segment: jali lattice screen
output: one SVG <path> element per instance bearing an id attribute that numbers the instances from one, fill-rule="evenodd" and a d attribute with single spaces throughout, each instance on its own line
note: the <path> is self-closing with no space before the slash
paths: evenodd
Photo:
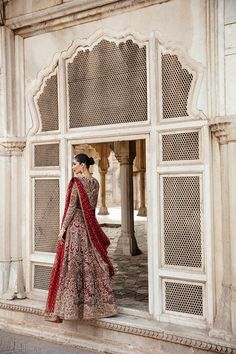
<path id="1" fill-rule="evenodd" d="M 56 252 L 57 240 L 59 228 L 60 193 L 59 190 L 59 179 L 36 179 L 34 187 L 34 245 L 35 251 L 46 252 Z"/>
<path id="2" fill-rule="evenodd" d="M 103 40 L 91 50 L 79 51 L 71 63 L 68 63 L 68 80 L 69 112 L 69 126 L 70 128 L 122 123 L 143 121 L 147 120 L 147 80 L 146 57 L 146 46 L 141 48 L 131 40 L 118 44 Z"/>
<path id="3" fill-rule="evenodd" d="M 34 265 L 34 272 L 33 287 L 36 289 L 44 290 L 48 290 L 50 279 L 52 268 L 53 267 L 41 265 Z"/>
<path id="4" fill-rule="evenodd" d="M 165 299 L 165 311 L 177 312 L 180 313 L 189 314 L 202 317 L 204 313 L 203 290 L 203 284 L 195 284 L 186 282 L 164 281 Z"/>
<path id="5" fill-rule="evenodd" d="M 36 167 L 59 166 L 59 144 L 39 144 L 34 146 L 34 166 Z"/>
<path id="6" fill-rule="evenodd" d="M 38 104 L 43 132 L 48 131 L 52 131 L 57 130 L 59 129 L 58 114 L 58 95 L 57 78 L 57 74 L 55 74 L 48 78 L 47 80 L 44 87 L 43 91 L 39 97 L 37 102 Z"/>
<path id="7" fill-rule="evenodd" d="M 187 161 L 192 160 L 197 160 L 200 158 L 199 143 L 199 132 L 189 132 L 170 134 L 162 134 L 162 161 L 174 161 L 183 160 Z"/>
<path id="8" fill-rule="evenodd" d="M 182 117 L 187 117 L 188 115 L 187 108 L 189 92 L 190 90 L 193 77 L 187 70 L 182 68 L 180 61 L 178 59 L 177 55 L 166 54 L 162 54 L 162 101 L 163 115 L 163 119 Z"/>
<path id="9" fill-rule="evenodd" d="M 201 268 L 203 263 L 202 256 L 202 218 L 201 214 L 202 210 L 201 199 L 201 195 L 200 176 L 163 176 L 163 214 L 162 237 L 163 249 L 162 249 L 164 265 L 175 266 Z"/>

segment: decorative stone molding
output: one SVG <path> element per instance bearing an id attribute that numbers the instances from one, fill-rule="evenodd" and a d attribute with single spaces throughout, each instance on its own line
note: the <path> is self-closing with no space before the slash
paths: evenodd
<path id="1" fill-rule="evenodd" d="M 26 145 L 26 141 L 21 139 L 14 138 L 11 138 L 7 139 L 0 139 L 0 145 L 3 149 L 2 150 L 2 154 L 4 155 L 8 155 L 12 156 L 22 155 Z"/>
<path id="2" fill-rule="evenodd" d="M 185 336 L 178 335 L 166 330 L 156 330 L 145 328 L 136 327 L 132 325 L 125 325 L 121 324 L 117 321 L 107 319 L 105 320 L 97 320 L 87 321 L 90 325 L 95 327 L 102 328 L 118 332 L 120 332 L 158 340 L 186 346 L 210 352 L 221 353 L 233 354 L 236 350 L 236 346 L 229 346 L 224 343 L 220 343 L 215 339 L 209 338 L 209 341 L 200 339 L 192 338 Z M 0 309 L 18 312 L 28 313 L 34 315 L 43 316 L 44 311 L 36 307 L 32 307 L 23 305 L 14 304 L 10 302 L 0 302 Z"/>
<path id="3" fill-rule="evenodd" d="M 14 304 L 9 301 L 8 303 L 0 301 L 0 309 L 13 311 L 33 314 L 36 315 L 43 316 L 44 312 L 44 311 L 38 308 L 26 306 L 24 305 L 20 305 Z"/>
<path id="4" fill-rule="evenodd" d="M 224 117 L 216 117 L 215 119 L 211 120 L 210 124 L 209 124 L 211 131 L 215 136 L 217 138 L 220 145 L 227 144 L 229 141 L 229 125 L 231 124 L 231 120 L 228 119 L 230 118 Z"/>
<path id="5" fill-rule="evenodd" d="M 140 8 L 171 1 L 169 0 L 140 0 L 136 1 L 132 0 L 110 0 L 109 3 L 104 0 L 96 0 L 98 1 L 74 2 L 70 2 L 44 9 L 20 16 L 7 19 L 6 24 L 8 27 L 15 31 L 16 34 L 26 38 L 30 36 L 42 33 L 55 31 L 61 29 L 71 27 L 80 24 L 98 20 L 125 12 Z"/>
<path id="6" fill-rule="evenodd" d="M 207 351 L 212 351 L 218 353 L 235 353 L 235 348 L 224 345 L 215 344 L 210 342 L 195 339 L 177 335 L 173 333 L 169 333 L 166 331 L 160 330 L 160 331 L 126 325 L 121 324 L 107 321 L 99 321 L 90 321 L 90 324 L 96 327 L 100 327 L 119 332 L 122 332 L 150 338 L 164 341 L 182 345 L 189 346 L 194 348 L 201 349 Z"/>

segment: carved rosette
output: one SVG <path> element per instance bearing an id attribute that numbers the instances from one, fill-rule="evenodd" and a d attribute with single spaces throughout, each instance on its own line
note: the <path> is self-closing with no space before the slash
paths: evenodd
<path id="1" fill-rule="evenodd" d="M 212 133 L 214 134 L 218 141 L 220 145 L 227 144 L 229 141 L 229 126 L 231 123 L 232 122 L 225 117 L 217 117 L 217 118 L 211 121 L 210 124 L 210 128 Z"/>
<path id="2" fill-rule="evenodd" d="M 2 155 L 19 156 L 21 156 L 24 150 L 26 145 L 26 141 L 22 140 L 0 140 L 1 151 Z"/>

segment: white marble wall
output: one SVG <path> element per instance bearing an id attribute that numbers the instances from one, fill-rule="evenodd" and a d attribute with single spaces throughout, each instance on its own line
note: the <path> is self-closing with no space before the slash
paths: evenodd
<path id="1" fill-rule="evenodd" d="M 9 141 L 9 136 L 14 143 L 16 137 L 21 139 L 18 144 L 25 138 L 32 125 L 32 117 L 27 104 L 24 108 L 22 101 L 26 101 L 31 90 L 36 84 L 38 74 L 50 64 L 55 56 L 68 48 L 73 40 L 80 38 L 89 38 L 97 29 L 121 32 L 128 28 L 135 32 L 147 35 L 155 32 L 157 37 L 166 44 L 170 44 L 179 47 L 190 57 L 204 66 L 204 74 L 197 103 L 197 107 L 208 117 L 222 116 L 235 121 L 236 111 L 236 0 L 201 1 L 191 0 L 173 0 L 151 6 L 118 13 L 112 16 L 105 16 L 98 20 L 79 24 L 68 28 L 62 28 L 39 34 L 35 34 L 24 39 L 15 37 L 16 43 L 12 32 L 4 27 L 0 28 L 1 33 L 0 42 L 1 49 L 0 64 L 1 83 L 0 90 L 0 111 L 2 119 L 0 119 L 0 142 Z M 235 193 L 236 139 L 235 124 L 231 124 L 226 134 L 230 136 L 227 141 L 227 153 L 220 157 L 220 148 L 216 139 L 212 141 L 212 151 L 213 157 L 210 169 L 212 173 L 211 181 L 214 197 L 211 205 L 212 209 L 209 214 L 213 214 L 213 240 L 214 247 L 213 258 L 214 268 L 215 316 L 219 311 L 219 306 L 222 296 L 222 284 L 224 280 L 225 260 L 222 250 L 227 246 L 232 258 L 228 260 L 227 269 L 231 272 L 228 284 L 232 299 L 229 310 L 229 315 L 232 319 L 228 331 L 236 335 L 236 263 L 235 259 L 236 244 L 235 240 L 236 228 L 235 220 L 236 210 Z M 3 246 L 0 251 L 0 284 L 3 284 L 0 294 L 5 291 L 9 283 L 9 274 L 12 268 L 12 280 L 9 284 L 14 284 L 15 275 L 19 274 L 20 280 L 22 272 L 13 270 L 19 268 L 9 265 L 13 258 L 19 261 L 21 257 L 21 248 L 25 249 L 24 238 L 20 224 L 23 220 L 20 215 L 15 224 L 14 214 L 21 209 L 25 211 L 25 205 L 19 190 L 15 189 L 16 185 L 22 188 L 24 176 L 19 152 L 23 150 L 22 145 L 15 145 L 14 150 L 3 148 L 0 158 L 0 178 L 5 183 L 0 183 L 0 193 L 2 197 L 0 203 L 0 239 Z M 7 9 L 9 25 L 14 26 L 14 16 L 23 16 L 25 21 L 30 21 L 30 13 L 46 9 L 55 14 L 55 6 L 64 4 L 61 0 L 40 1 L 23 0 L 16 2 L 9 2 Z M 222 197 L 228 206 L 229 233 L 226 246 L 223 224 L 225 224 Z M 228 178 L 227 186 L 222 186 L 222 169 L 227 165 Z M 17 53 L 24 58 L 24 70 L 21 61 L 17 61 L 15 74 L 12 70 L 15 68 L 14 59 Z M 228 190 L 228 196 L 222 195 L 224 190 Z M 17 87 L 17 93 L 14 97 L 14 87 Z M 22 176 L 18 180 L 16 173 Z M 81 5 L 87 3 L 81 0 Z M 69 0 L 63 2 L 68 5 Z M 22 86 L 22 73 L 24 77 Z M 21 52 L 21 46 L 25 52 Z M 8 80 L 5 79 L 8 72 Z M 24 85 L 26 90 L 24 94 Z"/>
<path id="2" fill-rule="evenodd" d="M 236 115 L 236 87 L 235 83 L 236 77 L 236 2 L 232 0 L 225 0 L 225 16 L 224 20 L 225 28 L 225 78 L 226 100 L 226 115 Z"/>

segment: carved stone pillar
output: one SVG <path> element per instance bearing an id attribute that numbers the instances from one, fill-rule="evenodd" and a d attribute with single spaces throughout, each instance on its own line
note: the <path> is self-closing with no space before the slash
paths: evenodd
<path id="1" fill-rule="evenodd" d="M 101 197 L 101 205 L 99 209 L 98 215 L 109 215 L 109 213 L 106 204 L 106 176 L 107 170 L 103 170 L 99 168 L 99 170 L 101 181 L 100 195 Z"/>
<path id="2" fill-rule="evenodd" d="M 111 151 L 110 147 L 108 143 L 97 143 L 99 144 L 95 144 L 91 145 L 96 149 L 100 157 L 99 163 L 100 183 L 100 192 L 101 206 L 98 213 L 100 215 L 109 215 L 109 213 L 106 204 L 106 175 L 109 167 L 109 163 L 108 159 Z"/>
<path id="3" fill-rule="evenodd" d="M 3 282 L 1 282 L 0 296 L 5 299 L 22 298 L 26 298 L 23 274 L 22 255 L 22 204 L 22 153 L 26 143 L 22 140 L 16 138 L 0 139 L 1 150 L 0 155 L 1 166 L 6 168 L 1 168 L 4 174 L 3 182 L 0 187 L 2 189 L 1 193 L 2 197 L 1 202 L 2 204 L 0 218 L 5 219 L 0 224 L 4 228 L 1 231 L 1 243 L 2 245 L 0 253 L 0 278 L 2 278 Z"/>
<path id="4" fill-rule="evenodd" d="M 118 241 L 117 246 L 116 253 L 119 254 L 130 255 L 134 256 L 142 253 L 137 244 L 134 231 L 134 224 L 133 191 L 133 161 L 135 157 L 135 142 L 124 141 L 126 142 L 114 142 L 114 149 L 116 157 L 120 164 L 121 192 L 121 235 Z"/>
<path id="5" fill-rule="evenodd" d="M 217 151 L 217 146 L 213 144 L 213 186 L 218 187 L 220 186 L 220 190 L 214 192 L 214 196 L 217 192 L 221 196 L 220 200 L 215 197 L 214 204 L 214 215 L 215 237 L 215 274 L 216 290 L 219 294 L 216 293 L 217 305 L 215 321 L 211 335 L 218 336 L 225 338 L 232 332 L 231 307 L 231 290 L 232 286 L 231 267 L 231 253 L 229 219 L 230 212 L 229 207 L 229 176 L 228 153 L 228 129 L 230 121 L 226 119 L 221 119 L 219 118 L 212 121 L 210 127 L 213 134 L 213 139 L 217 139 L 220 148 Z M 214 168 L 214 163 L 217 163 L 217 159 L 219 161 L 218 168 Z M 220 280 L 221 284 L 216 283 Z M 219 263 L 221 267 L 217 267 Z M 217 178 L 220 183 L 217 183 Z"/>
<path id="6" fill-rule="evenodd" d="M 147 209 L 145 203 L 145 170 L 141 170 L 139 174 L 140 174 L 140 180 L 139 178 L 140 186 L 140 197 L 141 204 L 138 211 L 138 216 L 147 216 Z"/>
<path id="7" fill-rule="evenodd" d="M 146 162 L 145 141 L 143 140 L 139 140 L 137 141 L 136 142 L 136 154 L 135 165 L 139 174 L 139 180 L 140 200 L 140 205 L 137 216 L 147 216 L 147 211 L 145 203 L 145 180 Z"/>
<path id="8" fill-rule="evenodd" d="M 231 296 L 231 307 L 232 329 L 233 337 L 236 338 L 236 256 L 235 258 L 236 250 L 236 115 L 233 122 L 230 126 L 230 130 L 228 147 L 228 151 L 229 155 L 228 154 L 229 176 L 229 207 L 230 211 L 229 218 L 230 243 L 231 261 L 231 279 L 232 283 Z"/>
<path id="9" fill-rule="evenodd" d="M 0 245 L 0 296 L 11 299 L 16 297 L 21 298 L 25 298 L 22 261 L 22 198 L 23 185 L 21 184 L 22 178 L 22 166 L 23 162 L 21 156 L 25 145 L 25 141 L 18 137 L 24 136 L 24 117 L 21 112 L 24 112 L 24 101 L 21 97 L 20 92 L 17 96 L 15 92 L 21 88 L 22 78 L 19 74 L 19 67 L 23 69 L 22 62 L 23 42 L 8 28 L 2 25 L 0 28 L 0 182 Z"/>
<path id="10" fill-rule="evenodd" d="M 139 209 L 139 205 L 138 188 L 138 173 L 134 168 L 133 173 L 133 189 L 134 205 L 134 210 L 138 210 Z"/>
<path id="11" fill-rule="evenodd" d="M 0 178 L 1 182 L 0 185 L 0 192 L 1 196 L 0 201 L 0 241 L 1 245 L 0 250 L 0 298 L 7 290 L 9 281 L 10 267 L 11 256 L 10 241 L 10 179 L 10 171 L 11 167 L 10 162 L 10 157 L 4 153 L 4 151 L 1 147 L 0 154 Z"/>

